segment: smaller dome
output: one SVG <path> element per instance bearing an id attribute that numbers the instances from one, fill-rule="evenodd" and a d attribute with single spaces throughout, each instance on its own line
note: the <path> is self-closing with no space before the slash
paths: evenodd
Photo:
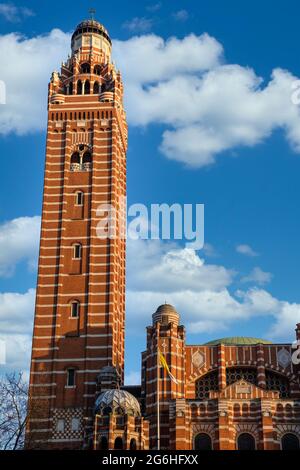
<path id="1" fill-rule="evenodd" d="M 272 344 L 271 342 L 263 339 L 250 337 L 224 337 L 226 338 L 222 338 L 218 339 L 205 343 L 206 346 L 213 346 L 221 344 L 228 345 L 247 345 L 268 344 Z"/>
<path id="2" fill-rule="evenodd" d="M 179 323 L 180 317 L 178 313 L 174 307 L 171 305 L 166 303 L 159 306 L 154 314 L 152 315 L 153 323 L 154 324 L 157 322 L 164 324 L 175 323 L 177 326 Z"/>
<path id="3" fill-rule="evenodd" d="M 133 395 L 128 392 L 124 390 L 115 389 L 113 390 L 108 390 L 100 394 L 96 400 L 95 405 L 95 414 L 106 415 L 111 413 L 116 414 L 126 414 L 137 417 L 141 415 L 140 406 L 139 402 Z"/>

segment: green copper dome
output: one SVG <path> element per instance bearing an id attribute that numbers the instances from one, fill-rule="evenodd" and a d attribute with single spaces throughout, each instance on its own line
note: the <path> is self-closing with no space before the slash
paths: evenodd
<path id="1" fill-rule="evenodd" d="M 218 339 L 205 343 L 205 345 L 210 346 L 212 346 L 220 344 L 229 345 L 246 345 L 267 344 L 272 344 L 272 342 L 270 341 L 258 338 L 248 337 L 224 337 L 226 338 L 222 338 Z"/>

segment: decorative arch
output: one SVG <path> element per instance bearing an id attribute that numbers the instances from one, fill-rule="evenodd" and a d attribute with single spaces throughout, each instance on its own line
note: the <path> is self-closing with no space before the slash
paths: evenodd
<path id="1" fill-rule="evenodd" d="M 204 424 L 200 423 L 198 424 L 194 424 L 192 428 L 190 437 L 191 439 L 191 445 L 193 449 L 195 442 L 195 440 L 196 436 L 200 434 L 206 434 L 210 436 L 212 444 L 213 445 L 215 438 L 215 429 L 214 424 Z"/>
<path id="2" fill-rule="evenodd" d="M 279 424 L 276 426 L 277 438 L 280 444 L 282 438 L 284 434 L 290 433 L 294 434 L 300 438 L 300 425 L 298 424 Z"/>
<path id="3" fill-rule="evenodd" d="M 255 440 L 256 444 L 256 446 L 260 439 L 260 438 L 257 424 L 252 423 L 254 424 L 248 423 L 250 424 L 243 423 L 239 424 L 236 424 L 234 431 L 235 431 L 235 439 L 237 443 L 238 436 L 241 434 L 251 434 Z"/>
<path id="4" fill-rule="evenodd" d="M 242 367 L 230 367 L 226 368 L 226 385 L 228 386 L 233 384 L 241 380 L 244 380 L 254 385 L 257 385 L 257 369 L 254 367 L 244 367 L 240 366 Z"/>
<path id="5" fill-rule="evenodd" d="M 247 432 L 245 432 L 239 434 L 236 441 L 237 450 L 248 450 L 246 451 L 256 450 L 256 441 L 255 437 L 251 434 Z"/>
<path id="6" fill-rule="evenodd" d="M 289 398 L 290 396 L 290 381 L 288 377 L 280 373 L 267 369 L 266 372 L 266 389 L 270 391 L 278 391 L 279 393 L 280 398 Z"/>
<path id="7" fill-rule="evenodd" d="M 195 387 L 196 397 L 199 399 L 208 399 L 209 397 L 209 392 L 212 391 L 218 391 L 219 386 L 218 381 L 218 370 L 216 369 L 209 372 L 199 378 L 195 381 Z"/>
<path id="8" fill-rule="evenodd" d="M 88 63 L 82 63 L 80 66 L 80 72 L 86 74 L 86 73 L 90 73 L 90 64 Z"/>

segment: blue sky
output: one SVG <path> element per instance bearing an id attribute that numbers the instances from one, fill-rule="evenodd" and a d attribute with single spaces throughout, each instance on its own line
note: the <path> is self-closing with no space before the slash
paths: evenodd
<path id="1" fill-rule="evenodd" d="M 35 96 L 29 84 L 22 85 L 22 70 L 14 71 L 15 65 L 4 48 L 8 33 L 21 33 L 11 46 L 17 57 L 27 39 L 43 36 L 45 42 L 54 43 L 48 33 L 55 28 L 62 30 L 58 48 L 49 57 L 49 62 L 58 68 L 65 55 L 67 35 L 87 15 L 88 6 L 97 8 L 96 18 L 106 26 L 115 43 L 116 57 L 129 91 L 125 102 L 129 109 L 128 196 L 129 203 L 205 203 L 205 239 L 212 249 L 195 253 L 186 253 L 182 244 L 170 247 L 165 244 L 157 244 L 153 258 L 165 283 L 163 289 L 151 281 L 157 274 L 157 268 L 152 264 L 150 278 L 144 274 L 149 246 L 130 246 L 128 254 L 128 319 L 126 361 L 129 380 L 134 380 L 139 369 L 139 354 L 145 344 L 144 327 L 150 323 L 154 306 L 165 301 L 175 302 L 188 329 L 188 340 L 194 344 L 222 336 L 241 335 L 269 337 L 279 342 L 294 340 L 294 324 L 300 321 L 300 292 L 299 288 L 300 258 L 298 246 L 300 228 L 299 205 L 300 156 L 298 143 L 299 115 L 282 96 L 293 79 L 300 76 L 298 45 L 300 41 L 298 22 L 300 7 L 296 1 L 287 1 L 283 8 L 273 2 L 201 1 L 157 1 L 122 2 L 118 0 L 104 6 L 102 2 L 52 2 L 14 2 L 15 10 L 0 9 L 0 54 L 3 79 L 15 78 L 7 83 L 7 107 L 0 104 L 0 147 L 2 156 L 0 222 L 0 333 L 10 344 L 7 357 L 9 368 L 25 367 L 28 360 L 32 297 L 28 290 L 35 287 L 36 277 L 34 261 L 36 255 L 37 223 L 33 217 L 41 214 L 43 171 L 45 148 L 45 122 L 43 113 L 26 108 L 25 117 L 31 124 L 25 130 L 13 125 L 8 131 L 2 123 L 8 120 L 8 107 L 23 87 L 21 98 L 29 103 Z M 184 110 L 180 129 L 188 131 L 208 115 L 213 133 L 222 141 L 221 150 L 213 155 L 213 161 L 209 163 L 197 138 L 190 159 L 185 149 L 179 157 L 176 149 L 163 147 L 164 131 L 178 132 L 177 125 L 166 109 L 152 110 L 145 123 L 134 115 L 139 104 L 132 97 L 137 85 L 126 69 L 127 53 L 134 59 L 130 38 L 137 36 L 141 39 L 153 34 L 162 39 L 165 60 L 172 61 L 165 42 L 172 36 L 177 38 L 177 47 L 187 47 L 183 41 L 192 33 L 197 37 L 205 33 L 224 49 L 219 54 L 217 67 L 231 63 L 234 74 L 247 74 L 250 69 L 263 80 L 257 87 L 262 90 L 269 87 L 272 71 L 277 68 L 288 71 L 288 80 L 280 78 L 270 90 L 271 98 L 264 97 L 262 114 L 249 119 L 252 108 L 242 101 L 249 97 L 232 93 L 229 77 L 228 107 L 221 116 L 217 103 L 191 124 Z M 47 107 L 41 89 L 46 93 L 50 70 L 45 75 L 35 65 L 42 51 L 31 42 L 34 53 L 24 66 L 36 68 L 40 76 L 34 76 L 32 87 L 37 86 L 36 108 Z M 193 80 L 203 79 L 203 70 L 194 66 L 188 50 L 189 70 L 177 63 L 169 65 L 172 75 L 184 80 L 178 94 L 188 91 L 183 87 L 194 86 Z M 236 109 L 249 132 L 256 135 L 235 141 L 225 124 L 232 120 Z M 150 84 L 139 83 L 142 89 L 162 86 L 172 101 L 172 88 L 168 78 L 162 74 Z M 195 283 L 196 287 L 176 287 L 173 280 L 187 273 L 187 280 Z M 203 279 L 207 274 L 198 259 L 204 260 L 213 281 L 209 286 Z M 19 107 L 24 116 L 21 99 L 14 107 L 9 119 L 16 119 Z M 208 296 L 216 305 L 211 316 L 204 301 Z M 6 250 L 6 243 L 10 233 L 18 240 Z M 220 296 L 230 295 L 230 302 L 220 303 Z M 16 294 L 20 303 L 22 312 L 16 312 Z M 196 300 L 199 304 L 199 315 L 191 305 Z M 147 64 L 135 62 L 136 71 Z M 252 104 L 252 95 L 258 89 L 249 85 Z M 229 312 L 232 299 L 240 304 L 233 304 L 233 314 Z M 142 249 L 143 259 L 133 259 Z M 140 39 L 136 46 L 142 51 L 144 47 Z M 20 337 L 16 344 L 12 338 L 16 333 Z M 282 109 L 282 125 L 280 112 L 275 116 L 277 108 Z M 294 131 L 292 139 L 288 133 L 291 127 Z M 275 100 L 280 104 L 271 111 Z M 151 96 L 144 93 L 145 103 Z M 237 248 L 247 244 L 248 250 Z M 215 70 L 216 64 L 206 69 Z M 205 50 L 213 46 L 205 44 Z"/>

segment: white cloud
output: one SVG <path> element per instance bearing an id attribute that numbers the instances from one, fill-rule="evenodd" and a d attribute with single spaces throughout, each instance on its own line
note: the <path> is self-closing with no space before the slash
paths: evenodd
<path id="1" fill-rule="evenodd" d="M 0 3 L 0 16 L 3 16 L 7 21 L 12 22 L 19 22 L 28 17 L 33 16 L 36 14 L 30 9 L 26 7 L 18 7 L 11 3 Z"/>
<path id="2" fill-rule="evenodd" d="M 149 32 L 152 28 L 153 24 L 153 20 L 149 18 L 143 17 L 135 17 L 130 20 L 124 22 L 122 27 L 134 33 L 139 32 Z"/>
<path id="3" fill-rule="evenodd" d="M 141 376 L 140 372 L 136 371 L 130 371 L 129 373 L 125 374 L 125 385 L 136 385 L 141 383 Z"/>
<path id="4" fill-rule="evenodd" d="M 261 285 L 271 282 L 272 278 L 272 274 L 268 272 L 264 272 L 260 267 L 256 267 L 248 274 L 250 275 L 244 276 L 241 280 L 241 282 L 246 283 L 251 283 L 253 282 L 258 284 Z"/>
<path id="5" fill-rule="evenodd" d="M 162 3 L 160 2 L 158 2 L 147 6 L 146 9 L 147 11 L 152 12 L 156 12 L 161 9 L 162 5 Z"/>
<path id="6" fill-rule="evenodd" d="M 278 68 L 273 70 L 270 81 L 265 84 L 253 69 L 233 64 L 222 64 L 222 45 L 206 34 L 199 37 L 191 35 L 181 40 L 164 41 L 156 36 L 152 35 L 115 43 L 115 53 L 118 65 L 123 72 L 129 123 L 142 126 L 154 123 L 164 124 L 167 128 L 163 133 L 160 149 L 168 158 L 177 160 L 195 167 L 202 167 L 214 163 L 217 156 L 223 152 L 245 146 L 250 147 L 261 143 L 277 129 L 283 130 L 288 142 L 295 151 L 300 152 L 300 108 L 294 105 L 291 100 L 292 86 L 296 78 L 288 71 Z M 166 70 L 151 65 L 157 62 L 150 60 L 155 55 L 167 64 Z M 156 71 L 148 73 L 150 67 Z M 207 56 L 214 60 L 207 61 Z M 202 58 L 206 64 L 201 63 Z"/>
<path id="7" fill-rule="evenodd" d="M 203 251 L 206 257 L 208 257 L 215 258 L 219 256 L 219 255 L 217 251 L 214 246 L 209 243 L 205 243 L 203 249 Z"/>
<path id="8" fill-rule="evenodd" d="M 128 242 L 127 291 L 127 324 L 129 332 L 135 333 L 151 323 L 151 315 L 159 305 L 165 302 L 173 304 L 181 315 L 181 320 L 186 326 L 189 334 L 210 333 L 214 336 L 229 329 L 236 322 L 242 323 L 257 317 L 265 318 L 270 326 L 263 336 L 273 339 L 292 340 L 295 326 L 300 319 L 300 305 L 279 300 L 264 289 L 257 287 L 263 280 L 259 277 L 254 288 L 233 292 L 234 272 L 221 266 L 207 264 L 192 250 L 176 248 L 164 243 L 138 240 Z"/>
<path id="9" fill-rule="evenodd" d="M 188 10 L 182 9 L 176 12 L 172 15 L 175 20 L 178 21 L 184 22 L 188 20 L 189 16 Z"/>
<path id="10" fill-rule="evenodd" d="M 236 247 L 236 250 L 237 252 L 246 256 L 252 257 L 256 257 L 260 255 L 252 249 L 249 245 L 245 244 L 241 244 Z"/>
<path id="11" fill-rule="evenodd" d="M 0 374 L 8 370 L 28 370 L 30 362 L 31 344 L 35 296 L 35 289 L 29 289 L 25 294 L 15 293 L 0 293 L 0 339 L 5 342 L 6 348 L 6 365 L 0 367 Z"/>
<path id="12" fill-rule="evenodd" d="M 23 260 L 27 261 L 29 269 L 35 269 L 38 252 L 40 231 L 40 219 L 39 215 L 34 217 L 20 217 L 0 225 L 0 276 L 11 276 L 14 272 L 16 265 Z"/>
<path id="13" fill-rule="evenodd" d="M 234 275 L 233 271 L 228 270 L 221 266 L 211 265 L 207 264 L 198 256 L 194 250 L 186 248 L 179 250 L 174 248 L 170 245 L 159 242 L 137 240 L 139 241 L 128 240 L 128 254 L 127 261 L 128 269 L 127 280 L 131 288 L 142 289 L 146 286 L 148 290 L 156 290 L 159 282 L 159 289 L 166 293 L 169 292 L 191 290 L 203 291 L 210 289 L 217 291 L 231 284 Z M 138 258 L 136 255 L 137 251 L 139 254 Z"/>
<path id="14" fill-rule="evenodd" d="M 195 167 L 201 167 L 213 164 L 218 156 L 226 151 L 229 156 L 232 150 L 242 147 L 252 147 L 262 142 L 276 130 L 281 129 L 292 149 L 300 154 L 300 108 L 292 103 L 292 86 L 296 78 L 289 71 L 278 68 L 273 70 L 270 80 L 266 83 L 250 68 L 224 63 L 222 45 L 215 39 L 207 34 L 199 36 L 191 34 L 182 39 L 172 38 L 165 40 L 153 34 L 130 38 L 126 41 L 114 40 L 114 57 L 124 77 L 126 106 L 129 124 L 136 126 L 146 126 L 152 124 L 160 124 L 164 126 L 160 148 L 165 156 Z M 47 84 L 51 73 L 69 53 L 70 35 L 55 29 L 48 34 L 27 39 L 15 33 L 0 36 L 1 79 L 5 82 L 7 90 L 7 105 L 0 105 L 0 133 L 5 134 L 11 132 L 22 134 L 45 128 Z M 145 29 L 151 25 L 146 18 L 137 18 L 127 27 Z"/>
<path id="15" fill-rule="evenodd" d="M 0 134 L 6 134 L 10 132 L 14 132 L 20 135 L 44 129 L 46 125 L 47 107 L 47 87 L 52 71 L 59 68 L 60 62 L 66 58 L 69 51 L 70 36 L 55 28 L 48 35 L 38 36 L 28 39 L 18 34 L 14 33 L 0 36 L 0 59 L 1 67 L 0 78 L 6 85 L 6 105 L 0 105 Z"/>

